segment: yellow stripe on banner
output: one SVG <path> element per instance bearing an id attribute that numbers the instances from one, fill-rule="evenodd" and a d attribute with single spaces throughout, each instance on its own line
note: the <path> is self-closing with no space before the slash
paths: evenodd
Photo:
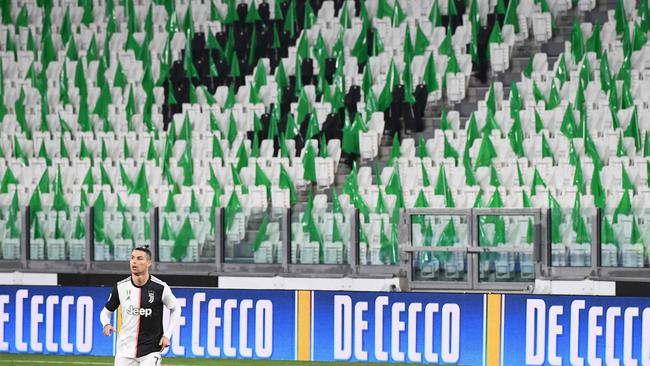
<path id="1" fill-rule="evenodd" d="M 311 311 L 312 301 L 311 297 L 312 293 L 311 291 L 300 290 L 298 293 L 298 318 L 297 351 L 297 359 L 300 361 L 311 361 Z"/>
<path id="2" fill-rule="evenodd" d="M 486 365 L 495 366 L 500 365 L 501 339 L 501 318 L 502 294 L 487 294 L 487 305 L 487 356 Z"/>

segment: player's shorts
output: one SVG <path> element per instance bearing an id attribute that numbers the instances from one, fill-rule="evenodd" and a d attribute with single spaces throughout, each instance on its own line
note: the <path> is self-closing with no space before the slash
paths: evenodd
<path id="1" fill-rule="evenodd" d="M 118 356 L 115 357 L 114 366 L 162 366 L 162 358 L 159 352 L 153 352 L 149 354 L 138 358 L 133 358 Z"/>

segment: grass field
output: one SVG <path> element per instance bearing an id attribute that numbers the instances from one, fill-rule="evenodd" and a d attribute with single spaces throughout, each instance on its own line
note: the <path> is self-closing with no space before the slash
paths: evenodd
<path id="1" fill-rule="evenodd" d="M 77 356 L 36 355 L 0 354 L 0 366 L 16 365 L 14 366 L 39 365 L 113 365 L 113 357 Z M 164 366 L 193 366 L 197 365 L 232 366 L 293 365 L 326 365 L 330 366 L 353 365 L 395 365 L 387 363 L 362 363 L 340 362 L 310 362 L 288 361 L 248 360 L 205 359 L 177 358 L 163 358 Z"/>

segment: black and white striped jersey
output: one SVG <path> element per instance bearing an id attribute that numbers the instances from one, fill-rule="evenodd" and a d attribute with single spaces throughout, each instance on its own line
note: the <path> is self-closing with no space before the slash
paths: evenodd
<path id="1" fill-rule="evenodd" d="M 153 352 L 160 351 L 159 341 L 163 335 L 170 337 L 174 326 L 173 318 L 178 319 L 181 313 L 175 297 L 166 283 L 153 276 L 142 286 L 135 285 L 130 276 L 115 285 L 104 309 L 113 312 L 120 307 L 120 314 L 122 318 L 122 324 L 117 336 L 117 348 L 116 355 L 124 357 L 141 357 Z M 163 333 L 163 305 L 170 309 L 172 313 L 178 313 L 178 316 L 171 316 L 167 332 Z M 105 326 L 110 323 L 110 313 L 102 317 L 102 325 Z"/>

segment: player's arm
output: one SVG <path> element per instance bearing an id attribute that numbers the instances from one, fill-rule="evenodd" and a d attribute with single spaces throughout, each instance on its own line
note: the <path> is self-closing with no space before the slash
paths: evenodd
<path id="1" fill-rule="evenodd" d="M 181 309 L 178 303 L 176 298 L 171 291 L 169 286 L 165 285 L 163 292 L 162 299 L 163 304 L 170 310 L 170 315 L 166 330 L 163 335 L 160 341 L 161 350 L 163 350 L 170 345 L 169 340 L 173 331 L 178 323 L 180 319 L 181 313 Z"/>
<path id="2" fill-rule="evenodd" d="M 102 324 L 103 328 L 103 334 L 107 336 L 114 332 L 114 328 L 111 324 L 111 316 L 114 311 L 119 307 L 119 296 L 117 288 L 117 285 L 115 285 L 105 306 L 102 310 L 100 314 L 100 320 Z"/>

